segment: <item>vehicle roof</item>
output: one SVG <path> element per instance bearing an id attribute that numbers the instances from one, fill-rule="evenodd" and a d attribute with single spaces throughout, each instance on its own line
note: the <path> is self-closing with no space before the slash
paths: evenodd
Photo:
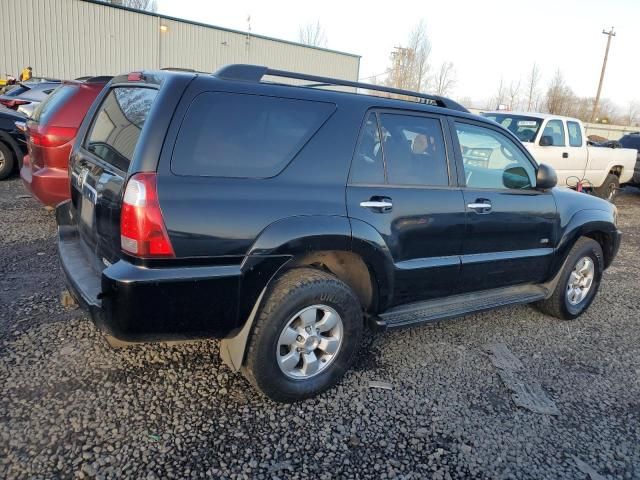
<path id="1" fill-rule="evenodd" d="M 524 116 L 541 119 L 541 120 L 552 119 L 560 119 L 572 121 L 576 121 L 580 122 L 580 120 L 576 118 L 552 114 L 550 113 L 533 112 L 519 111 L 514 111 L 498 110 L 496 111 L 485 111 L 481 112 L 482 115 L 491 114 L 511 115 Z"/>
<path id="2" fill-rule="evenodd" d="M 266 81 L 253 81 L 219 78 L 214 73 L 177 70 L 139 70 L 130 73 L 141 73 L 145 76 L 144 83 L 161 84 L 163 80 L 172 77 L 185 76 L 202 79 L 218 85 L 223 84 L 240 86 L 245 89 L 265 92 L 285 89 L 292 90 L 292 95 L 299 95 L 310 100 L 327 101 L 339 104 L 341 98 L 353 102 L 357 102 L 369 108 L 383 108 L 418 111 L 429 113 L 445 114 L 487 123 L 494 125 L 492 121 L 481 116 L 459 110 L 432 105 L 416 101 L 385 97 L 366 93 L 360 93 L 334 89 L 343 87 L 337 86 L 332 89 L 296 84 Z M 113 77 L 112 84 L 133 83 L 128 78 L 129 73 Z"/>

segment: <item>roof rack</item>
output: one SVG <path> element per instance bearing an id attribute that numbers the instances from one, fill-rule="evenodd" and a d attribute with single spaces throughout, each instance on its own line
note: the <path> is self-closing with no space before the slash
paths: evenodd
<path id="1" fill-rule="evenodd" d="M 264 66 L 243 64 L 233 64 L 223 67 L 214 73 L 216 77 L 227 80 L 236 80 L 256 82 L 260 82 L 264 76 L 273 76 L 308 81 L 313 83 L 300 86 L 307 87 L 344 86 L 378 91 L 417 98 L 420 104 L 421 103 L 469 113 L 466 108 L 454 101 L 445 97 L 421 93 L 395 88 L 352 81 L 273 69 Z"/>

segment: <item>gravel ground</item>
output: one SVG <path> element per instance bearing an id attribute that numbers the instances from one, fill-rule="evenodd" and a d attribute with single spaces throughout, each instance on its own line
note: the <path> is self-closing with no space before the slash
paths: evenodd
<path id="1" fill-rule="evenodd" d="M 78 310 L 65 310 L 58 300 L 64 285 L 57 265 L 54 218 L 25 195 L 18 179 L 0 183 L 0 478 L 326 478 L 592 478 L 640 478 L 640 267 L 640 190 L 626 189 L 618 201 L 624 240 L 618 259 L 606 273 L 600 293 L 589 311 L 577 322 L 560 322 L 523 305 L 392 333 L 369 335 L 356 366 L 337 387 L 322 396 L 294 405 L 276 405 L 257 394 L 241 376 L 231 373 L 220 361 L 214 340 L 176 345 L 158 344 L 111 350 L 85 314 Z M 522 385 L 537 385 L 555 405 L 558 415 L 539 414 L 517 406 L 486 348 L 492 343 L 514 355 Z M 372 380 L 391 383 L 393 390 L 369 388 Z"/>

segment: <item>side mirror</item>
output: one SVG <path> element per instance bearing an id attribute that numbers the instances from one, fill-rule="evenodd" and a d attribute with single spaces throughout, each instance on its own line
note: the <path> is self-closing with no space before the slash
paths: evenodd
<path id="1" fill-rule="evenodd" d="M 524 167 L 516 166 L 518 167 L 507 168 L 503 173 L 503 183 L 506 188 L 511 189 L 522 189 L 531 188 L 531 181 L 527 172 Z"/>
<path id="2" fill-rule="evenodd" d="M 552 188 L 557 185 L 557 176 L 556 172 L 553 167 L 545 164 L 540 164 L 536 176 L 536 188 L 542 190 L 547 190 Z"/>
<path id="3" fill-rule="evenodd" d="M 552 146 L 553 144 L 553 139 L 552 137 L 547 135 L 543 135 L 540 140 L 539 145 L 542 146 Z"/>

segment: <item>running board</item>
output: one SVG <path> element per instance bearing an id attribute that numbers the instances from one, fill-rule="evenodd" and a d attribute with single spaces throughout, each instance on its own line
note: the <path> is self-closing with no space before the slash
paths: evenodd
<path id="1" fill-rule="evenodd" d="M 508 305 L 529 303 L 543 299 L 547 296 L 547 290 L 539 285 L 520 285 L 522 286 L 509 287 L 451 296 L 440 299 L 431 300 L 395 307 L 380 315 L 376 321 L 376 326 L 380 328 L 396 328 L 447 319 Z"/>

